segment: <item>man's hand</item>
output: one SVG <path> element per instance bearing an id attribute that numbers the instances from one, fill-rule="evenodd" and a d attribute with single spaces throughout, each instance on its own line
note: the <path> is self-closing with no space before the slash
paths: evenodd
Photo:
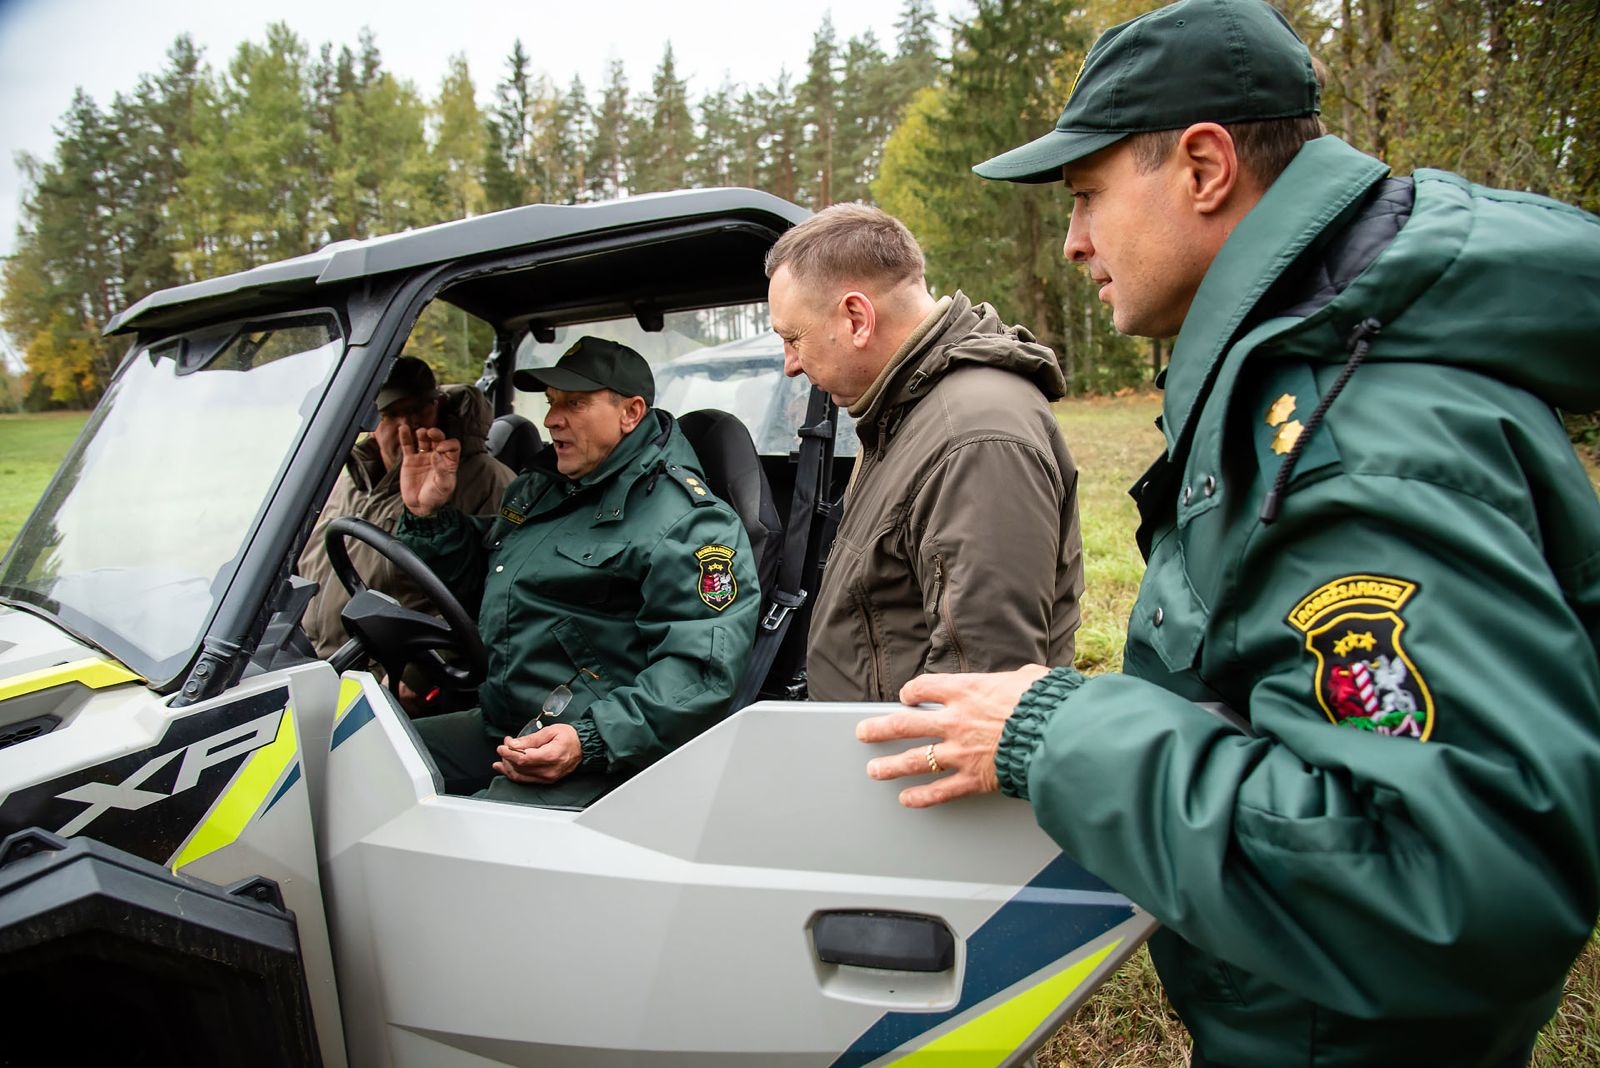
<path id="1" fill-rule="evenodd" d="M 873 779 L 893 779 L 907 776 L 939 774 L 932 782 L 903 789 L 898 798 L 906 807 L 926 807 L 972 794 L 998 791 L 995 758 L 1003 727 L 1024 692 L 1049 669 L 1041 665 L 1032 665 L 1009 672 L 985 674 L 924 674 L 904 684 L 898 697 L 906 706 L 940 705 L 932 708 L 914 707 L 861 721 L 857 726 L 858 739 L 867 743 L 912 738 L 935 738 L 937 742 L 868 761 L 867 772 Z"/>
<path id="2" fill-rule="evenodd" d="M 397 428 L 402 455 L 400 478 L 401 496 L 407 510 L 415 516 L 426 517 L 450 501 L 455 490 L 461 452 L 460 441 L 446 438 L 440 429 L 425 427 L 413 431 L 409 425 L 403 423 Z"/>
<path id="3" fill-rule="evenodd" d="M 529 784 L 547 784 L 557 782 L 572 773 L 581 763 L 582 749 L 577 730 L 569 724 L 552 724 L 534 733 L 517 738 L 507 736 L 497 750 L 501 759 L 492 765 L 493 770 L 514 782 Z"/>

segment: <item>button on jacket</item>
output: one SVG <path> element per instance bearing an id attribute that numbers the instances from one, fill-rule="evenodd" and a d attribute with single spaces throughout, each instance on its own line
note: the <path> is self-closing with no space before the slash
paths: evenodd
<path id="1" fill-rule="evenodd" d="M 479 625 L 488 654 L 488 674 L 478 693 L 485 721 L 514 736 L 535 715 L 552 688 L 568 682 L 575 695 L 561 721 L 573 723 L 582 736 L 597 730 L 612 771 L 635 771 L 689 740 L 724 716 L 753 642 L 761 597 L 747 535 L 735 512 L 703 486 L 697 458 L 670 415 L 653 408 L 598 469 L 576 482 L 554 471 L 553 450 L 545 450 L 505 492 L 498 518 L 470 518 L 448 507 L 424 519 L 406 513 L 395 531 L 468 603 L 480 600 Z"/>
<path id="2" fill-rule="evenodd" d="M 1137 488 L 1148 567 L 1130 620 L 1124 672 L 1086 679 L 1059 668 L 1029 691 L 1008 723 L 996 761 L 1003 788 L 1029 797 L 1040 823 L 1066 850 L 1164 923 L 1150 947 L 1165 987 L 1208 1063 L 1225 1066 L 1522 1064 L 1597 916 L 1600 873 L 1600 504 L 1552 406 L 1585 411 L 1600 405 L 1600 219 L 1538 196 L 1483 188 L 1438 170 L 1387 181 L 1385 166 L 1328 137 L 1309 143 L 1234 232 L 1206 274 L 1174 348 L 1163 407 L 1167 452 Z M 1248 737 L 1192 702 L 1219 701 L 1248 719 Z"/>

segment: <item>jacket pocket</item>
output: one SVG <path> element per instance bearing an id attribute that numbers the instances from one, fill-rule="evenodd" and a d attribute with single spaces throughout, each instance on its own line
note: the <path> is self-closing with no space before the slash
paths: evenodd
<path id="1" fill-rule="evenodd" d="M 952 607 L 952 580 L 942 554 L 936 554 L 933 561 L 934 571 L 931 602 L 928 614 L 935 620 L 929 642 L 928 669 L 954 672 L 965 672 L 971 670 L 961 643 Z"/>
<path id="2" fill-rule="evenodd" d="M 1174 527 L 1168 525 L 1157 534 L 1129 623 L 1129 644 L 1143 644 L 1154 650 L 1168 670 L 1175 673 L 1188 671 L 1197 662 L 1209 613 L 1190 583 L 1181 543 Z"/>
<path id="3" fill-rule="evenodd" d="M 571 605 L 596 606 L 607 604 L 624 589 L 617 574 L 629 542 L 623 541 L 595 541 L 582 534 L 572 534 L 558 540 L 547 566 L 539 579 L 542 595 L 552 600 Z"/>
<path id="4" fill-rule="evenodd" d="M 868 669 L 867 692 L 880 700 L 884 700 L 883 681 L 887 676 L 886 654 L 882 644 L 883 640 L 881 621 L 877 618 L 872 600 L 861 584 L 851 583 L 850 596 L 856 616 L 860 620 L 865 644 L 865 657 Z"/>

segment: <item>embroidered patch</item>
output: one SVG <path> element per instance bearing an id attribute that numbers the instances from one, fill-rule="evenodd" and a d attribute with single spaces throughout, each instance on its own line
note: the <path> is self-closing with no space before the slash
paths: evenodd
<path id="1" fill-rule="evenodd" d="M 1419 588 L 1416 583 L 1380 575 L 1351 575 L 1329 582 L 1300 601 L 1285 620 L 1305 636 L 1305 646 L 1317 658 L 1317 698 L 1332 723 L 1351 728 L 1428 740 L 1434 723 L 1432 698 L 1424 679 L 1402 648 L 1401 637 L 1406 625 L 1399 611 Z"/>
<path id="2" fill-rule="evenodd" d="M 525 514 L 515 511 L 509 506 L 501 509 L 500 516 L 514 525 L 520 525 L 525 522 Z"/>
<path id="3" fill-rule="evenodd" d="M 710 607 L 720 612 L 733 603 L 738 594 L 738 585 L 730 565 L 737 551 L 723 545 L 709 544 L 695 551 L 700 570 L 698 594 L 701 600 Z"/>

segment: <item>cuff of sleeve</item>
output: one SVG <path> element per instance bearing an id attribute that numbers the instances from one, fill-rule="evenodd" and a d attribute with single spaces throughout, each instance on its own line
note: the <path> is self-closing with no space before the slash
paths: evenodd
<path id="1" fill-rule="evenodd" d="M 408 534 L 426 537 L 443 533 L 452 528 L 456 520 L 454 506 L 446 505 L 425 518 L 417 516 L 403 508 L 395 529 L 396 535 Z"/>
<path id="2" fill-rule="evenodd" d="M 1036 681 L 1023 695 L 1013 712 L 1004 725 L 996 756 L 996 773 L 1001 791 L 1008 796 L 1028 799 L 1028 771 L 1033 756 L 1041 740 L 1045 723 L 1083 681 L 1085 677 L 1070 667 L 1056 667 Z"/>
<path id="3" fill-rule="evenodd" d="M 582 750 L 580 766 L 586 769 L 606 769 L 610 762 L 609 752 L 597 726 L 592 719 L 584 717 L 572 722 L 578 734 Z"/>

